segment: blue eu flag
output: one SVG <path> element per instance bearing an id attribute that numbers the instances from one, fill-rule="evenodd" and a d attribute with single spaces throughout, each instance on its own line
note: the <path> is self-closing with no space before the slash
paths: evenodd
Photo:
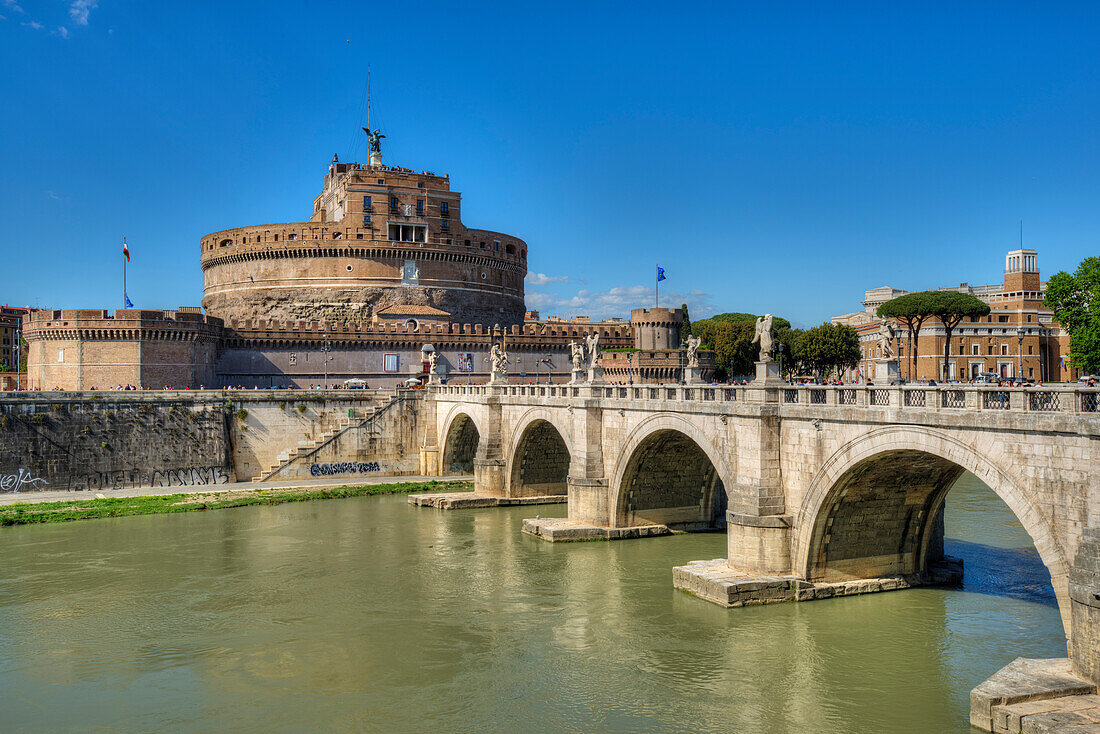
<path id="1" fill-rule="evenodd" d="M 133 308 L 133 304 L 128 297 L 126 295 L 125 300 L 126 306 L 129 308 Z"/>
<path id="2" fill-rule="evenodd" d="M 663 267 L 657 266 L 657 282 L 667 279 L 666 278 Z"/>

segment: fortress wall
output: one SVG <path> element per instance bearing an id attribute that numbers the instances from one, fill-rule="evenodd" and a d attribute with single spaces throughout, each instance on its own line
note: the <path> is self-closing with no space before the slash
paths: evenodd
<path id="1" fill-rule="evenodd" d="M 392 393 L 384 391 L 359 391 L 331 397 L 333 393 L 299 393 L 295 391 L 133 391 L 88 393 L 10 393 L 0 396 L 0 492 L 58 490 L 102 492 L 136 486 L 175 486 L 246 481 L 274 462 L 278 454 L 337 425 L 353 407 L 362 416 L 373 406 L 386 402 Z"/>

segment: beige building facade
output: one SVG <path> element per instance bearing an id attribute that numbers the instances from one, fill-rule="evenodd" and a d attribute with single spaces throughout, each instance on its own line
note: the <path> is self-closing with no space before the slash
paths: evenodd
<path id="1" fill-rule="evenodd" d="M 922 326 L 917 339 L 916 371 L 912 361 L 913 349 L 904 326 L 896 323 L 893 350 L 898 357 L 901 377 L 910 381 L 978 379 L 983 374 L 1005 379 L 1021 378 L 1038 382 L 1060 382 L 1075 379 L 1077 373 L 1068 365 L 1069 335 L 1054 319 L 1052 311 L 1044 305 L 1045 284 L 1040 277 L 1037 251 L 1019 249 L 1007 252 L 1002 283 L 978 286 L 963 283 L 954 287 L 940 288 L 974 295 L 990 305 L 991 314 L 972 320 L 964 320 L 953 330 L 948 361 L 944 361 L 945 328 L 935 317 L 929 317 Z M 860 336 L 862 357 L 859 365 L 846 376 L 850 379 L 873 379 L 877 362 L 884 357 L 876 309 L 887 301 L 910 292 L 889 286 L 867 290 L 863 303 L 865 310 L 833 317 L 832 322 L 852 325 Z"/>

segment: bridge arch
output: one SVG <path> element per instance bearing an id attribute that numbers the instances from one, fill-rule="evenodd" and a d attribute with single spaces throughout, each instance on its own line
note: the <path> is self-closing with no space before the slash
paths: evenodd
<path id="1" fill-rule="evenodd" d="M 508 444 L 506 475 L 508 483 L 506 495 L 515 497 L 530 496 L 563 495 L 567 493 L 567 483 L 572 457 L 569 447 L 571 443 L 571 432 L 563 427 L 558 417 L 553 411 L 543 408 L 534 408 L 523 414 L 517 423 Z"/>
<path id="2" fill-rule="evenodd" d="M 444 438 L 441 459 L 442 474 L 465 474 L 473 472 L 473 461 L 477 454 L 482 434 L 481 429 L 475 416 L 476 412 L 465 410 L 461 405 L 456 405 L 449 412 L 442 423 L 445 428 L 442 434 Z"/>
<path id="3" fill-rule="evenodd" d="M 629 435 L 616 463 L 611 486 L 611 526 L 618 527 L 655 523 L 676 526 L 685 529 L 701 529 L 724 526 L 728 482 L 732 475 L 725 456 L 708 436 L 693 422 L 675 414 L 661 413 L 645 419 Z"/>
<path id="4" fill-rule="evenodd" d="M 1006 463 L 998 450 L 988 444 L 986 454 L 942 431 L 918 426 L 883 426 L 848 442 L 826 460 L 805 494 L 798 511 L 795 542 L 795 571 L 810 581 L 832 581 L 879 576 L 922 573 L 942 548 L 942 538 L 937 538 L 935 521 L 953 484 L 964 471 L 971 471 L 1010 508 L 1031 538 L 1049 573 L 1067 633 L 1069 629 L 1068 562 L 1063 548 L 1036 498 L 1020 481 L 1023 471 Z"/>

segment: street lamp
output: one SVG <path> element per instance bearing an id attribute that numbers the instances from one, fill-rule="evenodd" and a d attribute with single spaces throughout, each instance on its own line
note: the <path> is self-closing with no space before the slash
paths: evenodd
<path id="1" fill-rule="evenodd" d="M 634 352 L 627 352 L 628 362 L 628 384 L 632 386 L 633 384 L 633 368 Z"/>
<path id="2" fill-rule="evenodd" d="M 325 332 L 324 337 L 325 340 L 321 349 L 323 355 L 324 371 L 324 389 L 327 389 L 329 356 L 331 349 L 327 332 Z"/>
<path id="3" fill-rule="evenodd" d="M 551 370 L 553 366 L 552 356 L 548 354 L 536 361 L 536 386 L 538 383 L 538 369 L 539 365 L 546 365 L 548 374 L 547 377 L 547 385 L 551 384 Z"/>
<path id="4" fill-rule="evenodd" d="M 1025 330 L 1021 327 L 1017 328 L 1018 348 L 1018 365 L 1017 380 L 1022 380 L 1022 345 L 1025 333 Z"/>

